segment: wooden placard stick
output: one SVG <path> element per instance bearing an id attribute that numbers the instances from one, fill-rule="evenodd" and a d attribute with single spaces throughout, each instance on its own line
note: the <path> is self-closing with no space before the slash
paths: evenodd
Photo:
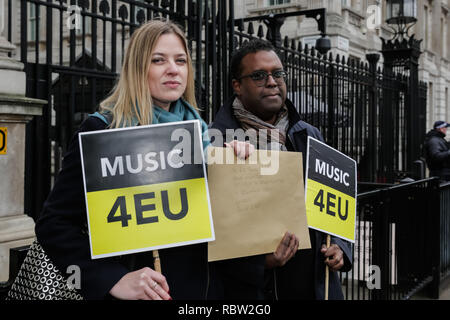
<path id="1" fill-rule="evenodd" d="M 162 273 L 161 270 L 161 266 L 160 261 L 159 254 L 158 250 L 153 250 L 152 253 L 153 253 L 154 263 L 154 270 L 160 273 Z"/>
<path id="2" fill-rule="evenodd" d="M 330 266 L 326 265 L 325 274 L 325 295 L 324 299 L 327 300 L 328 300 L 329 284 L 329 267 Z M 326 241 L 326 245 L 327 249 L 330 247 L 331 238 L 329 234 L 328 233 Z M 329 259 L 327 256 L 326 261 L 330 260 Z"/>

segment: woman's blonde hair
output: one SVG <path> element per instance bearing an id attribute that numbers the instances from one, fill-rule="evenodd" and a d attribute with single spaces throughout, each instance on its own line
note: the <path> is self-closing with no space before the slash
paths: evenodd
<path id="1" fill-rule="evenodd" d="M 139 27 L 133 34 L 127 48 L 120 76 L 110 95 L 100 103 L 100 111 L 110 111 L 113 115 L 113 120 L 109 127 L 114 128 L 126 125 L 131 125 L 134 116 L 141 125 L 151 124 L 153 115 L 151 92 L 149 91 L 148 76 L 148 72 L 151 62 L 151 57 L 159 37 L 164 34 L 175 34 L 181 39 L 185 49 L 187 57 L 187 64 L 188 70 L 187 85 L 182 98 L 197 109 L 195 94 L 194 74 L 191 57 L 188 49 L 186 37 L 180 27 L 170 21 L 152 20 Z"/>

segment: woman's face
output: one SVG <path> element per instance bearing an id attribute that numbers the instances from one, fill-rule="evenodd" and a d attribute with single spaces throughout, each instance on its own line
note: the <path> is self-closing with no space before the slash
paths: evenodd
<path id="1" fill-rule="evenodd" d="M 153 100 L 153 103 L 162 108 L 169 110 L 170 103 L 179 99 L 184 94 L 187 83 L 188 72 L 187 55 L 182 41 L 176 34 L 171 33 L 161 35 L 157 42 L 151 57 L 151 62 L 148 74 L 149 89 Z"/>

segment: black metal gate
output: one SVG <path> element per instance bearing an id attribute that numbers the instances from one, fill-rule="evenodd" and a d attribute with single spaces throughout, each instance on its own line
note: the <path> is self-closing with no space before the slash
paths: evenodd
<path id="1" fill-rule="evenodd" d="M 411 142 L 422 141 L 425 131 L 417 131 L 417 136 L 411 137 L 406 131 L 408 118 L 404 114 L 408 108 L 406 96 L 409 82 L 407 76 L 377 67 L 377 60 L 368 55 L 369 62 L 357 61 L 337 55 L 321 55 L 314 48 L 302 47 L 299 41 L 281 37 L 278 30 L 285 18 L 276 16 L 273 24 L 265 17 L 235 20 L 234 15 L 234 1 L 145 0 L 20 0 L 20 6 L 16 1 L 8 0 L 8 40 L 20 47 L 20 60 L 24 63 L 27 79 L 27 96 L 50 101 L 42 116 L 38 117 L 28 126 L 27 135 L 25 210 L 31 216 L 36 218 L 51 187 L 53 179 L 60 167 L 61 158 L 76 128 L 97 106 L 112 88 L 117 77 L 130 34 L 142 23 L 156 17 L 165 17 L 180 24 L 186 32 L 194 61 L 197 99 L 205 121 L 210 122 L 218 109 L 232 93 L 229 75 L 229 61 L 233 50 L 249 39 L 255 37 L 268 39 L 276 45 L 289 73 L 288 86 L 288 97 L 294 102 L 303 118 L 320 129 L 329 144 L 357 160 L 360 181 L 379 182 L 393 182 L 400 177 L 413 174 L 409 169 L 414 159 L 409 159 L 406 151 Z M 421 85 L 419 109 L 425 115 L 426 87 Z M 324 33 L 324 14 L 318 24 Z M 14 23 L 17 18 L 21 24 Z"/>
<path id="2" fill-rule="evenodd" d="M 206 42 L 202 38 L 204 7 L 203 1 L 173 0 L 169 1 L 115 0 L 21 0 L 19 7 L 9 0 L 8 33 L 8 40 L 17 44 L 20 48 L 20 60 L 24 63 L 27 81 L 26 88 L 26 96 L 48 100 L 49 104 L 44 110 L 42 116 L 34 119 L 27 127 L 25 211 L 35 219 L 38 215 L 53 183 L 54 178 L 59 170 L 62 157 L 76 129 L 89 113 L 95 112 L 99 104 L 113 87 L 118 75 L 128 39 L 135 29 L 148 20 L 158 17 L 167 18 L 180 24 L 186 32 L 195 62 L 196 78 L 201 80 L 203 66 L 201 50 Z M 199 102 L 208 101 L 201 97 L 201 86 L 196 87 Z M 14 22 L 17 18 L 21 19 L 18 27 Z M 204 108 L 206 116 L 209 108 Z"/>

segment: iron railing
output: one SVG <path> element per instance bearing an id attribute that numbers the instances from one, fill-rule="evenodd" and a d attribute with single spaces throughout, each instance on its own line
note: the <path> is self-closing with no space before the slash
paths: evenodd
<path id="1" fill-rule="evenodd" d="M 439 253 L 440 263 L 439 262 L 440 268 L 439 272 L 440 281 L 444 281 L 446 279 L 450 276 L 450 182 L 440 186 L 440 239 L 439 243 L 440 243 Z M 439 287 L 438 285 L 435 286 Z"/>
<path id="2" fill-rule="evenodd" d="M 450 248 L 449 244 L 450 224 L 450 184 L 439 186 L 437 178 L 431 178 L 404 184 L 397 185 L 363 193 L 358 195 L 357 206 L 356 240 L 353 249 L 353 269 L 349 272 L 340 274 L 344 295 L 347 300 L 390 300 L 409 299 L 425 287 L 429 288 L 429 293 L 432 298 L 438 298 L 440 285 L 450 274 Z"/>
<path id="3" fill-rule="evenodd" d="M 425 114 L 426 106 L 426 84 L 417 81 L 417 88 L 410 88 L 409 76 L 377 65 L 379 56 L 375 58 L 373 54 L 367 55 L 367 61 L 361 61 L 330 53 L 322 56 L 316 49 L 303 46 L 301 42 L 285 37 L 283 41 L 276 41 L 273 28 L 264 18 L 258 26 L 254 21 L 243 23 L 249 19 L 241 19 L 234 22 L 235 29 L 230 31 L 233 37 L 233 50 L 252 38 L 268 39 L 275 43 L 280 56 L 289 75 L 287 82 L 288 98 L 291 99 L 304 120 L 319 128 L 328 144 L 355 159 L 358 164 L 358 181 L 365 182 L 393 183 L 407 176 L 418 179 L 418 174 L 412 170 L 415 159 L 407 156 L 414 143 L 414 150 L 421 147 L 415 145 L 417 141 L 423 141 L 425 132 L 424 121 L 420 116 Z M 420 101 L 417 103 L 419 123 L 418 130 L 412 134 L 407 132 L 408 90 L 415 90 L 419 92 Z"/>
<path id="4" fill-rule="evenodd" d="M 407 76 L 377 67 L 377 60 L 359 61 L 330 53 L 324 56 L 293 39 L 275 37 L 263 21 L 246 21 L 234 18 L 234 1 L 155 0 L 151 1 L 123 0 L 23 0 L 17 2 L 9 0 L 7 39 L 18 46 L 16 57 L 24 63 L 27 81 L 26 92 L 28 97 L 44 99 L 50 101 L 41 116 L 32 121 L 27 130 L 25 210 L 33 219 L 37 217 L 52 185 L 52 180 L 60 168 L 60 161 L 74 132 L 87 115 L 97 109 L 99 103 L 112 88 L 117 77 L 130 34 L 141 24 L 156 17 L 164 17 L 179 23 L 185 30 L 195 64 L 196 92 L 202 115 L 207 122 L 212 121 L 219 107 L 232 95 L 229 62 L 233 51 L 246 41 L 254 37 L 267 39 L 275 43 L 288 72 L 288 96 L 294 103 L 303 118 L 320 129 L 327 143 L 355 159 L 358 164 L 359 182 L 393 183 L 404 175 L 413 175 L 408 165 L 416 160 L 405 156 L 412 141 L 419 141 L 424 132 L 417 131 L 418 138 L 406 134 L 407 122 L 404 111 L 408 109 L 406 96 L 409 82 Z M 420 109 L 426 110 L 426 85 L 420 85 Z M 76 4 L 79 11 L 72 11 Z M 71 24 L 79 27 L 69 29 Z"/>
<path id="5" fill-rule="evenodd" d="M 203 14 L 206 5 L 203 1 L 181 0 L 160 1 L 124 0 L 26 0 L 14 1 L 8 0 L 7 39 L 18 47 L 15 57 L 24 63 L 26 75 L 26 96 L 40 98 L 50 102 L 43 110 L 43 115 L 34 119 L 27 127 L 25 187 L 25 212 L 36 219 L 49 192 L 55 176 L 59 170 L 62 157 L 73 134 L 83 120 L 98 108 L 99 103 L 113 87 L 118 75 L 130 34 L 145 21 L 158 17 L 167 18 L 180 24 L 186 32 L 195 65 L 197 84 L 203 83 L 203 44 L 202 31 L 205 24 Z M 197 91 L 198 100 L 204 102 L 198 86 Z M 219 10 L 223 10 L 224 3 L 219 1 Z M 203 105 L 206 115 L 209 109 Z M 218 23 L 225 24 L 224 19 Z"/>
<path id="6" fill-rule="evenodd" d="M 353 267 L 350 272 L 339 273 L 345 300 L 390 300 L 409 299 L 427 286 L 430 297 L 439 298 L 441 284 L 450 277 L 450 183 L 439 186 L 436 177 L 410 183 L 386 187 L 357 195 L 356 239 L 353 249 Z M 24 248 L 12 248 L 11 253 L 10 281 L 0 284 L 0 300 L 5 296 L 11 285 L 24 257 Z"/>

